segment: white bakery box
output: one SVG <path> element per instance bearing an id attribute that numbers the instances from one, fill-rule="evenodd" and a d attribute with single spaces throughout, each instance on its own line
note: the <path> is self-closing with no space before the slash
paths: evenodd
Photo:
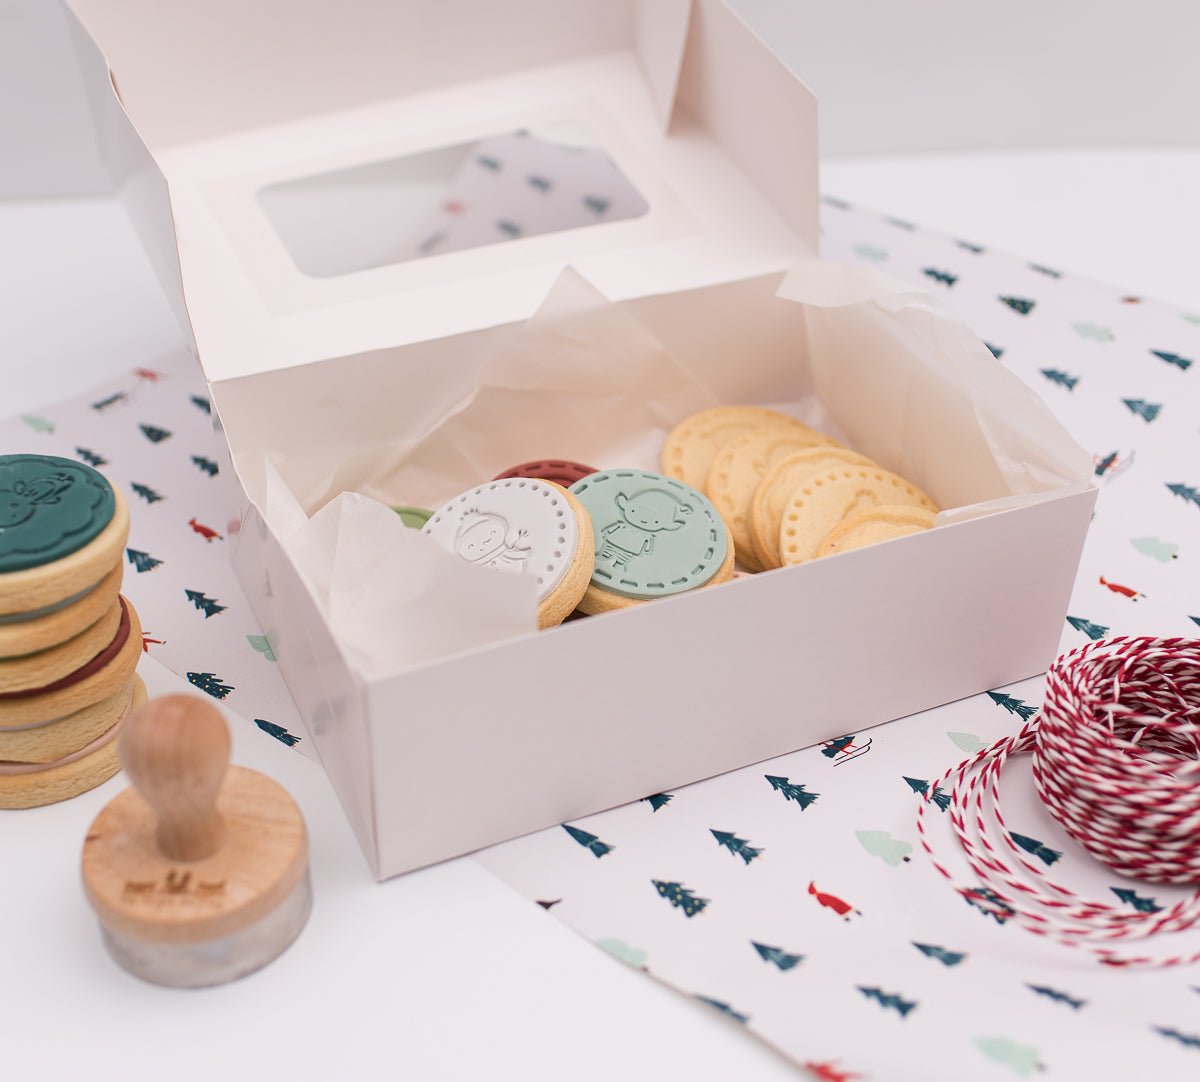
<path id="1" fill-rule="evenodd" d="M 1054 656 L 1094 499 L 1090 460 L 1031 393 L 929 297 L 867 274 L 818 262 L 816 100 L 722 0 L 342 0 L 70 0 L 102 141 L 140 233 L 203 366 L 232 460 L 237 570 L 375 874 L 383 878 L 1042 672 Z M 664 434 L 688 413 L 721 402 L 772 405 L 818 425 L 920 485 L 945 509 L 931 532 L 537 632 L 529 581 L 468 566 L 400 522 L 386 504 L 433 506 L 519 462 L 548 457 L 654 469 Z M 535 195 L 610 183 L 624 219 L 567 220 L 484 245 L 477 221 L 445 252 L 419 239 L 439 221 L 488 147 L 512 151 L 515 138 L 552 157 L 575 152 L 587 174 L 545 176 Z M 490 172 L 526 168 L 519 151 Z"/>

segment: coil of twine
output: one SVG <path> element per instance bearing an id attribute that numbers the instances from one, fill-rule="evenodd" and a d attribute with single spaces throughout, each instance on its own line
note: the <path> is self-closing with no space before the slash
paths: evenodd
<path id="1" fill-rule="evenodd" d="M 947 771 L 918 805 L 917 823 L 922 845 L 937 870 L 953 883 L 955 878 L 935 853 L 925 822 L 926 805 L 938 789 L 950 795 L 948 817 L 970 867 L 980 877 L 1001 917 L 1066 945 L 1092 951 L 1108 964 L 1172 966 L 1200 962 L 1200 952 L 1160 957 L 1124 953 L 1112 943 L 1145 939 L 1160 932 L 1185 930 L 1200 921 L 1200 892 L 1152 913 L 1083 898 L 1047 877 L 1011 839 L 999 797 L 999 778 L 1008 758 L 1031 751 L 1036 789 L 1051 816 L 1094 857 L 1124 876 L 1156 883 L 1200 885 L 1200 639 L 1120 637 L 1095 641 L 1060 657 L 1048 673 L 1043 707 L 1016 735 L 1003 738 Z M 988 812 L 1001 830 L 996 843 Z M 955 884 L 965 896 L 980 891 Z"/>

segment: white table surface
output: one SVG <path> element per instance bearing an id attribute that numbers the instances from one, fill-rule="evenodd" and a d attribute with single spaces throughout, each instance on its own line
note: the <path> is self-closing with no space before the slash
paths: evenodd
<path id="1" fill-rule="evenodd" d="M 124 783 L 120 778 L 67 804 L 0 817 L 0 1077 L 16 1080 L 53 1079 L 374 1078 L 795 1078 L 796 1070 L 711 1012 L 624 968 L 465 859 L 375 885 L 331 789 L 317 765 L 235 721 L 234 760 L 270 773 L 293 791 L 310 825 L 316 905 L 309 925 L 291 951 L 268 969 L 231 987 L 191 993 L 162 991 L 128 977 L 106 958 L 78 881 L 79 849 L 90 820 Z M 831 161 L 824 187 L 839 196 L 1062 268 L 1108 279 L 1134 291 L 1200 308 L 1195 192 L 1200 186 L 1200 152 L 1002 155 Z M 181 341 L 134 237 L 114 203 L 92 200 L 0 204 L 0 402 L 6 415 L 34 410 L 118 371 L 152 362 Z M 153 693 L 180 689 L 179 679 L 148 659 L 141 670 Z"/>

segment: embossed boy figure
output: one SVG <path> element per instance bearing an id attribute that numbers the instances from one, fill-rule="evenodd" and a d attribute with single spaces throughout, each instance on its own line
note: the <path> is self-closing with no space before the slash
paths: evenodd
<path id="1" fill-rule="evenodd" d="M 57 504 L 62 492 L 71 487 L 74 478 L 61 473 L 52 473 L 27 483 L 22 480 L 16 481 L 10 488 L 0 489 L 0 531 L 19 525 L 30 519 L 39 506 Z"/>
<path id="2" fill-rule="evenodd" d="M 655 533 L 675 531 L 685 524 L 684 516 L 690 515 L 693 509 L 668 491 L 653 488 L 643 490 L 631 497 L 619 492 L 615 500 L 623 518 L 601 529 L 601 546 L 596 559 L 610 561 L 614 569 L 626 568 L 632 559 L 653 553 Z"/>
<path id="3" fill-rule="evenodd" d="M 512 529 L 502 516 L 472 508 L 464 513 L 455 535 L 456 551 L 463 559 L 476 564 L 519 574 L 523 571 L 532 549 L 525 540 L 527 531 L 523 529 Z"/>

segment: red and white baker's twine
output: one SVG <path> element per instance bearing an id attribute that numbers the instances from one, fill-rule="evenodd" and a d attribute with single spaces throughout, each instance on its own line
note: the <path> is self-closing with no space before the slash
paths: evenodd
<path id="1" fill-rule="evenodd" d="M 1120 954 L 1109 943 L 1144 939 L 1160 932 L 1185 930 L 1200 921 L 1200 892 L 1158 912 L 1140 912 L 1121 905 L 1085 899 L 1048 878 L 1012 840 L 1001 808 L 998 783 L 1008 757 L 1032 751 L 1035 786 L 1052 817 L 1092 855 L 1121 874 L 1156 883 L 1200 885 L 1200 639 L 1119 637 L 1095 641 L 1060 657 L 1048 673 L 1043 707 L 1016 735 L 1001 739 L 951 769 L 935 782 L 918 808 L 917 823 L 922 845 L 938 872 L 954 883 L 954 876 L 937 858 L 926 829 L 926 807 L 938 789 L 951 795 L 947 814 L 971 868 L 1012 913 L 1007 918 L 1060 943 L 1092 951 L 1108 964 L 1172 966 L 1200 962 L 1200 952 L 1164 957 Z M 998 846 L 985 813 L 985 800 L 1001 832 Z M 954 884 L 965 895 L 973 889 Z"/>

